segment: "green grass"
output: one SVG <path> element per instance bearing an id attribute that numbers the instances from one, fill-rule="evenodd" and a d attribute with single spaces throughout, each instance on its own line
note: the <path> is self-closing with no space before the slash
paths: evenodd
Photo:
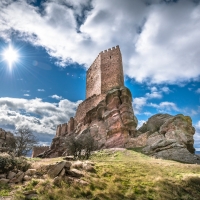
<path id="1" fill-rule="evenodd" d="M 8 184 L 4 184 L 0 183 L 0 197 L 2 197 L 9 196 L 11 189 Z"/>
<path id="2" fill-rule="evenodd" d="M 89 183 L 85 185 L 79 183 L 61 182 L 59 187 L 55 186 L 50 179 L 41 182 L 33 181 L 22 189 L 26 191 L 33 188 L 37 191 L 39 200 L 47 200 L 78 199 L 82 200 L 86 199 L 97 200 L 162 200 L 200 200 L 200 166 L 196 165 L 184 164 L 173 161 L 164 160 L 151 158 L 142 154 L 132 150 L 118 151 L 114 152 L 105 150 L 92 155 L 91 159 L 95 164 L 96 173 L 87 173 L 82 179 Z M 23 200 L 22 195 L 18 194 L 22 200 Z"/>

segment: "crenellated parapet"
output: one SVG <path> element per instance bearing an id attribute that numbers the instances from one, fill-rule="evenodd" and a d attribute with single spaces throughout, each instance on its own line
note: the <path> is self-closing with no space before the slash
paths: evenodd
<path id="1" fill-rule="evenodd" d="M 72 116 L 69 121 L 68 122 L 68 123 L 61 124 L 57 126 L 56 135 L 56 137 L 65 136 L 68 134 L 72 133 L 73 132 L 76 125 L 76 122 Z"/>

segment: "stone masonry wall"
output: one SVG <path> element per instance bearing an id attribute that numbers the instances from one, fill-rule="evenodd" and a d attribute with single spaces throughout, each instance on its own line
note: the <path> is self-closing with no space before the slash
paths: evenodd
<path id="1" fill-rule="evenodd" d="M 105 98 L 105 95 L 94 95 L 84 101 L 80 104 L 79 105 L 76 112 L 75 119 L 78 123 L 82 120 L 80 119 L 83 119 L 88 111 L 92 109 L 92 108 L 97 106 L 97 104 Z"/>
<path id="2" fill-rule="evenodd" d="M 104 94 L 111 89 L 115 87 L 125 86 L 124 85 L 124 80 L 123 71 L 122 58 L 119 46 L 117 46 L 101 52 L 97 57 L 87 72 L 86 85 L 86 99 L 94 95 Z"/>
<path id="3" fill-rule="evenodd" d="M 100 67 L 101 59 L 99 55 L 95 60 L 91 66 L 88 70 L 87 72 L 86 85 L 86 99 L 96 94 L 97 95 L 101 94 L 101 69 Z"/>
<path id="4" fill-rule="evenodd" d="M 34 146 L 32 150 L 32 157 L 37 157 L 37 156 L 45 151 L 49 150 L 49 146 Z"/>
<path id="5" fill-rule="evenodd" d="M 68 130 L 68 124 L 66 123 L 62 124 L 61 126 L 61 124 L 57 126 L 56 135 L 57 136 L 61 136 L 66 134 Z"/>
<path id="6" fill-rule="evenodd" d="M 120 46 L 116 46 L 111 49 L 105 50 L 105 51 L 100 53 L 101 59 L 101 93 L 105 93 L 111 89 L 115 87 L 125 86 L 124 85 L 124 78 L 123 73 L 122 58 L 121 53 L 119 47 Z"/>

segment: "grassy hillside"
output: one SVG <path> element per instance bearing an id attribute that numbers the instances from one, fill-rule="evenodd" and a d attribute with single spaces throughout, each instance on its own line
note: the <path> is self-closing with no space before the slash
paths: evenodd
<path id="1" fill-rule="evenodd" d="M 34 199 L 47 200 L 67 200 L 78 199 L 82 200 L 86 199 L 101 200 L 146 200 L 180 200 L 200 200 L 200 166 L 198 165 L 184 164 L 172 161 L 151 158 L 140 153 L 130 150 L 112 149 L 110 150 L 104 150 L 94 154 L 91 159 L 95 164 L 96 173 L 91 173 L 87 172 L 84 177 L 80 178 L 84 181 L 77 183 L 70 183 L 63 182 L 59 185 L 56 186 L 51 179 L 41 180 L 37 179 L 33 180 L 26 185 L 18 187 L 15 197 L 15 199 L 24 199 L 23 192 L 26 191 L 36 190 L 39 195 Z M 48 158 L 48 161 L 42 160 L 34 161 L 35 166 L 52 162 Z"/>

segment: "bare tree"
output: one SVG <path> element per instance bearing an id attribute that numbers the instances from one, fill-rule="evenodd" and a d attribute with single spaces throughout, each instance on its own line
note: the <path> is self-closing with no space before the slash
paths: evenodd
<path id="1" fill-rule="evenodd" d="M 23 156 L 27 155 L 28 152 L 32 149 L 35 144 L 37 144 L 37 142 L 36 138 L 33 134 L 31 130 L 29 128 L 25 128 L 23 127 L 21 128 L 20 128 L 14 133 L 15 137 L 15 145 L 16 143 L 15 155 L 19 157 L 19 156 Z"/>

